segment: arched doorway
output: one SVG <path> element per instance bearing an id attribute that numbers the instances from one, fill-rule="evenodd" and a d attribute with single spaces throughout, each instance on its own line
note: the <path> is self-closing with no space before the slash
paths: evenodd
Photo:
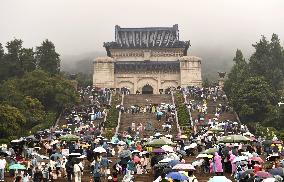
<path id="1" fill-rule="evenodd" d="M 142 94 L 153 94 L 153 87 L 150 85 L 148 84 L 142 87 Z"/>

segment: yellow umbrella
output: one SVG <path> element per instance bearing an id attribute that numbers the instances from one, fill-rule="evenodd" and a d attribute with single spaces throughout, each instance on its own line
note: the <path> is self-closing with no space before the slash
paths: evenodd
<path id="1" fill-rule="evenodd" d="M 91 146 L 91 145 L 87 143 L 87 144 L 82 145 L 83 148 L 87 148 Z"/>

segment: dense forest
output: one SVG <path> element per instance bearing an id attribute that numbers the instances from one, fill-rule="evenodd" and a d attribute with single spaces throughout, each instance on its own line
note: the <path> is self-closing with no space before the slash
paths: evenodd
<path id="1" fill-rule="evenodd" d="M 18 136 L 27 135 L 40 129 L 52 126 L 63 109 L 78 102 L 78 97 L 74 86 L 70 80 L 66 79 L 60 72 L 60 58 L 58 53 L 56 52 L 54 44 L 48 40 L 43 41 L 41 45 L 35 48 L 23 48 L 23 41 L 19 39 L 15 39 L 6 43 L 6 52 L 0 43 L 0 128 L 0 139 L 4 142 L 17 137 Z"/>
<path id="2" fill-rule="evenodd" d="M 242 122 L 246 123 L 252 130 L 261 135 L 271 136 L 278 132 L 282 136 L 284 136 L 284 113 L 284 105 L 280 103 L 283 102 L 284 94 L 284 50 L 277 35 L 274 33 L 269 41 L 263 35 L 260 40 L 253 45 L 255 50 L 249 59 L 250 60 L 245 60 L 241 51 L 242 50 L 237 50 L 234 59 L 234 65 L 231 70 L 225 83 L 225 90 L 233 107 L 238 114 Z"/>

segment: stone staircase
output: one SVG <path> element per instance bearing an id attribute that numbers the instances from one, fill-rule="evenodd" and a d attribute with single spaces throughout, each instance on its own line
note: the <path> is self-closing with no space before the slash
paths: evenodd
<path id="1" fill-rule="evenodd" d="M 144 136 L 148 136 L 152 135 L 156 132 L 159 132 L 163 134 L 167 134 L 168 133 L 164 131 L 162 126 L 166 120 L 164 115 L 161 121 L 156 120 L 156 114 L 154 113 L 147 113 L 149 112 L 144 113 L 142 112 L 134 114 L 130 113 L 122 113 L 121 116 L 120 126 L 118 132 L 121 133 L 127 130 L 129 126 L 130 128 L 133 122 L 137 127 L 141 122 L 144 127 L 145 127 L 147 122 L 151 122 L 153 127 L 152 130 L 148 131 L 144 130 L 141 134 Z M 167 103 L 170 104 L 172 103 L 172 99 L 171 95 L 166 94 L 163 94 L 159 95 L 127 95 L 124 97 L 124 101 L 123 105 L 125 108 L 129 108 L 134 105 L 143 106 L 153 104 Z M 173 123 L 172 128 L 171 134 L 174 136 L 177 134 L 177 130 L 176 123 Z"/>

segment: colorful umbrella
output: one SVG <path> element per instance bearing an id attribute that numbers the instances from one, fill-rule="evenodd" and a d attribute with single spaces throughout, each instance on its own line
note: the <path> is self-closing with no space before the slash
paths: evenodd
<path id="1" fill-rule="evenodd" d="M 172 167 L 176 165 L 182 163 L 178 160 L 172 160 L 168 162 L 168 165 Z"/>
<path id="2" fill-rule="evenodd" d="M 231 180 L 230 180 L 224 176 L 215 176 L 211 178 L 210 178 L 208 182 L 231 182 Z"/>
<path id="3" fill-rule="evenodd" d="M 272 177 L 272 174 L 269 173 L 264 171 L 258 171 L 255 175 L 256 177 L 263 178 L 263 179 Z"/>
<path id="4" fill-rule="evenodd" d="M 276 168 L 269 170 L 269 173 L 273 175 L 274 176 L 279 175 L 280 176 L 284 176 L 284 169 L 282 168 Z"/>
<path id="5" fill-rule="evenodd" d="M 219 150 L 215 148 L 210 148 L 206 150 L 201 153 L 209 154 L 213 154 Z"/>
<path id="6" fill-rule="evenodd" d="M 162 149 L 160 148 L 156 148 L 151 152 L 156 153 L 164 153 L 166 152 Z"/>
<path id="7" fill-rule="evenodd" d="M 250 158 L 251 161 L 255 161 L 260 163 L 264 163 L 264 161 L 259 157 L 254 157 Z"/>
<path id="8" fill-rule="evenodd" d="M 116 144 L 121 145 L 125 145 L 127 144 L 123 141 L 120 141 Z"/>
<path id="9" fill-rule="evenodd" d="M 18 164 L 14 164 L 9 167 L 9 169 L 18 170 L 25 170 L 26 168 L 24 165 L 20 164 L 16 163 Z"/>
<path id="10" fill-rule="evenodd" d="M 174 143 L 170 140 L 164 137 L 159 139 L 154 139 L 146 144 L 146 146 L 159 147 L 160 145 L 160 147 L 164 145 L 174 145 Z"/>
<path id="11" fill-rule="evenodd" d="M 165 177 L 170 178 L 176 180 L 184 181 L 182 180 L 188 180 L 188 178 L 185 174 L 177 172 L 171 172 Z"/>
<path id="12" fill-rule="evenodd" d="M 173 152 L 173 147 L 166 145 L 165 145 L 161 147 L 164 151 L 169 152 Z"/>
<path id="13" fill-rule="evenodd" d="M 93 151 L 97 153 L 106 153 L 106 150 L 102 147 L 98 147 L 93 150 Z"/>
<path id="14" fill-rule="evenodd" d="M 54 158 L 55 159 L 64 157 L 63 156 L 63 155 L 59 153 L 55 153 L 51 155 L 50 158 Z"/>
<path id="15" fill-rule="evenodd" d="M 181 170 L 188 171 L 189 170 L 190 171 L 195 170 L 194 166 L 190 164 L 177 164 L 171 169 Z"/>
<path id="16" fill-rule="evenodd" d="M 166 158 L 158 162 L 161 163 L 167 163 L 167 164 L 172 160 L 174 160 L 170 158 Z"/>
<path id="17" fill-rule="evenodd" d="M 250 141 L 250 139 L 244 136 L 240 135 L 227 135 L 229 136 L 225 136 L 221 138 L 218 142 L 227 143 L 232 143 L 243 142 Z"/>
<path id="18" fill-rule="evenodd" d="M 137 156 L 134 156 L 133 162 L 134 161 L 136 163 L 140 162 L 141 159 Z"/>
<path id="19" fill-rule="evenodd" d="M 199 155 L 195 158 L 213 158 L 213 155 L 203 154 L 197 154 Z"/>
<path id="20" fill-rule="evenodd" d="M 60 139 L 64 141 L 76 141 L 80 139 L 80 137 L 72 134 L 67 134 L 60 137 Z"/>
<path id="21" fill-rule="evenodd" d="M 123 150 L 119 155 L 119 157 L 124 158 L 131 156 L 131 152 L 128 150 Z"/>

